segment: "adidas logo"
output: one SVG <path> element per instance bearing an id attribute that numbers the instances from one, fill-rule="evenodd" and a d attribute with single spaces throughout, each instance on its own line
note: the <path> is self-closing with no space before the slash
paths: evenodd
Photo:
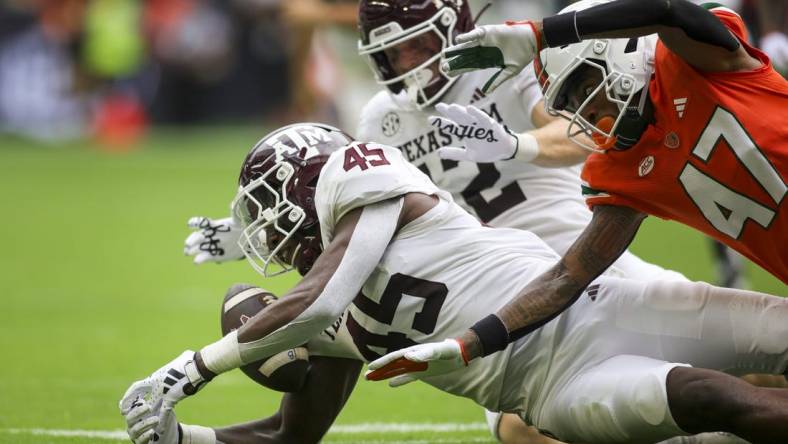
<path id="1" fill-rule="evenodd" d="M 596 284 L 588 286 L 586 291 L 588 295 L 592 301 L 595 301 L 600 287 L 600 284 Z"/>
<path id="2" fill-rule="evenodd" d="M 683 117 L 684 110 L 686 105 L 687 100 L 686 96 L 682 98 L 678 98 L 673 100 L 674 105 L 678 114 L 679 118 Z"/>
<path id="3" fill-rule="evenodd" d="M 170 374 L 164 380 L 164 386 L 163 391 L 162 389 L 163 394 L 167 394 L 172 387 L 181 379 L 185 377 L 186 375 L 177 371 L 174 369 L 169 369 L 167 373 Z"/>

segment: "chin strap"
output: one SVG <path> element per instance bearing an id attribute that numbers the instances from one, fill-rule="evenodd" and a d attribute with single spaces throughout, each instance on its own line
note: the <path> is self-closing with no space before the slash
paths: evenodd
<path id="1" fill-rule="evenodd" d="M 623 116 L 620 121 L 615 133 L 616 139 L 614 149 L 619 150 L 626 150 L 637 144 L 648 125 L 654 122 L 653 107 L 651 100 L 648 100 L 648 84 L 643 89 L 638 106 L 628 106 L 625 111 Z"/>
<path id="2" fill-rule="evenodd" d="M 301 241 L 299 252 L 294 260 L 294 264 L 299 274 L 302 276 L 306 275 L 313 266 L 318 257 L 322 252 L 322 243 L 320 235 L 316 236 L 310 236 Z"/>

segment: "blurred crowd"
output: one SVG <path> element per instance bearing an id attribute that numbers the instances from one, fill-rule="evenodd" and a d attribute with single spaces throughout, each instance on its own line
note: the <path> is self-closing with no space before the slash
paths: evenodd
<path id="1" fill-rule="evenodd" d="M 47 140 L 93 136 L 108 144 L 123 145 L 137 139 L 149 124 L 199 124 L 211 122 L 284 123 L 295 120 L 319 120 L 354 130 L 360 108 L 376 89 L 371 72 L 356 51 L 356 0 L 5 0 L 0 5 L 0 132 Z M 717 0 L 740 12 L 750 26 L 753 41 L 767 51 L 780 69 L 788 69 L 788 6 L 784 0 Z M 476 14 L 489 2 L 493 6 L 478 22 L 489 23 L 511 18 L 539 17 L 556 11 L 570 2 L 562 0 L 499 0 L 493 2 L 471 0 L 472 9 Z"/>

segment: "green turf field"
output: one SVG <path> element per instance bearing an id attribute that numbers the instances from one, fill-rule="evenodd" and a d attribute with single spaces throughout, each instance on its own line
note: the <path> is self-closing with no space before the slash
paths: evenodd
<path id="1" fill-rule="evenodd" d="M 117 410 L 117 401 L 130 382 L 145 376 L 187 348 L 197 348 L 218 338 L 219 305 L 228 284 L 241 281 L 260 284 L 281 295 L 293 282 L 294 276 L 263 281 L 243 262 L 195 267 L 182 253 L 182 241 L 187 234 L 186 221 L 192 215 L 226 215 L 243 155 L 262 133 L 249 129 L 215 128 L 195 131 L 159 130 L 139 149 L 128 153 L 107 153 L 84 143 L 44 146 L 0 138 L 0 247 L 0 352 L 0 442 L 99 442 L 113 439 L 124 424 Z M 469 402 L 417 384 L 394 390 L 384 384 L 361 381 L 337 423 L 342 426 L 328 435 L 325 442 L 491 442 L 481 424 L 482 410 Z M 210 383 L 201 395 L 177 406 L 180 421 L 215 426 L 267 416 L 275 410 L 279 396 L 251 383 L 238 371 Z M 649 220 L 639 235 L 633 250 L 646 259 L 680 271 L 695 279 L 713 279 L 707 244 L 701 236 L 675 224 Z M 752 265 L 750 276 L 754 289 L 784 295 L 787 287 Z M 51 431 L 73 432 L 75 436 L 54 436 Z"/>

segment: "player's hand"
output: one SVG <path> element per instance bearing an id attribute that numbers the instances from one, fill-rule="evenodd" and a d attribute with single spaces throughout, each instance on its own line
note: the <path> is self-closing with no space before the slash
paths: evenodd
<path id="1" fill-rule="evenodd" d="M 514 22 L 509 21 L 502 25 L 487 25 L 478 27 L 466 33 L 458 35 L 455 39 L 455 45 L 448 47 L 443 51 L 445 59 L 442 66 L 444 71 L 450 75 L 455 76 L 468 71 L 491 68 L 501 68 L 486 83 L 482 89 L 484 93 L 492 92 L 505 81 L 521 72 L 534 58 L 540 50 L 540 36 L 535 25 L 529 21 Z"/>
<path id="2" fill-rule="evenodd" d="M 453 339 L 447 339 L 441 342 L 416 345 L 390 353 L 370 363 L 365 374 L 365 379 L 376 381 L 392 378 L 389 382 L 390 387 L 397 387 L 425 377 L 441 375 L 466 367 L 468 363 L 460 341 Z"/>
<path id="3" fill-rule="evenodd" d="M 234 224 L 232 218 L 217 219 L 215 220 L 200 216 L 190 218 L 187 225 L 195 231 L 190 234 L 185 241 L 184 254 L 194 257 L 194 264 L 200 264 L 206 262 L 213 262 L 220 263 L 228 261 L 241 259 L 245 256 L 238 243 L 243 228 Z"/>
<path id="4" fill-rule="evenodd" d="M 179 440 L 178 422 L 174 410 L 170 407 L 161 410 L 158 416 L 153 414 L 150 405 L 143 398 L 138 398 L 132 405 L 131 411 L 122 412 L 127 424 L 127 432 L 132 442 L 136 444 L 146 444 L 152 442 L 159 444 L 178 444 Z"/>
<path id="5" fill-rule="evenodd" d="M 440 115 L 429 117 L 430 124 L 437 128 L 453 129 L 460 132 L 464 137 L 459 138 L 465 147 L 443 147 L 438 150 L 439 156 L 444 159 L 482 163 L 508 159 L 513 158 L 518 148 L 518 137 L 510 132 L 501 124 L 481 110 L 471 105 L 465 106 L 454 104 L 448 105 L 440 103 L 435 108 Z"/>
<path id="6" fill-rule="evenodd" d="M 153 415 L 158 416 L 159 412 L 167 408 L 171 408 L 181 400 L 195 393 L 204 386 L 207 382 L 199 372 L 194 361 L 195 352 L 187 350 L 174 360 L 159 369 L 150 376 L 131 385 L 124 395 L 119 404 L 120 411 L 124 416 L 134 408 L 141 400 L 148 404 Z"/>

